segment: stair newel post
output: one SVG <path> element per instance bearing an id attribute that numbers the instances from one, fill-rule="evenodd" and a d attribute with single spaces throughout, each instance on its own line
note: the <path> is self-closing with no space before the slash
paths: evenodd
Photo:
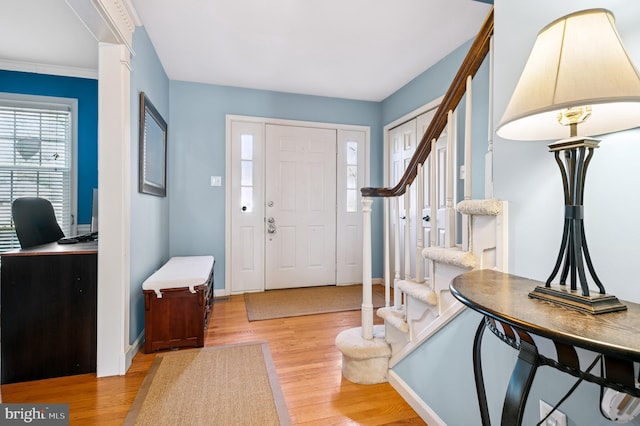
<path id="1" fill-rule="evenodd" d="M 423 223 L 422 216 L 422 208 L 424 204 L 423 198 L 424 198 L 423 192 L 424 182 L 423 169 L 423 165 L 419 163 L 417 172 L 416 203 L 415 209 L 416 225 L 416 237 L 415 260 L 415 282 L 420 283 L 424 283 L 424 260 L 422 256 L 422 250 L 424 246 L 423 237 L 424 233 L 422 223 Z"/>
<path id="2" fill-rule="evenodd" d="M 373 201 L 371 197 L 362 197 L 363 224 L 363 298 L 361 310 L 362 320 L 362 337 L 369 340 L 373 339 L 373 314 L 372 291 L 372 264 L 371 259 L 372 253 L 371 236 L 372 230 L 371 221 L 372 203 Z"/>
<path id="3" fill-rule="evenodd" d="M 394 245 L 394 308 L 399 309 L 402 303 L 401 298 L 399 286 L 400 276 L 400 243 L 399 239 L 400 227 L 399 225 L 400 217 L 398 213 L 400 208 L 400 201 L 399 197 L 395 197 L 395 213 L 396 211 L 395 220 Z"/>
<path id="4" fill-rule="evenodd" d="M 391 245 L 390 236 L 390 225 L 389 221 L 390 215 L 390 201 L 388 197 L 383 197 L 384 209 L 384 218 L 387 218 L 384 222 L 384 268 L 385 290 L 385 307 L 390 307 L 390 289 L 391 279 L 390 266 L 391 258 L 390 243 Z"/>

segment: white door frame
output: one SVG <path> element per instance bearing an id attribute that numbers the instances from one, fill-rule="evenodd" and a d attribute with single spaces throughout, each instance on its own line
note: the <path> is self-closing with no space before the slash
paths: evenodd
<path id="1" fill-rule="evenodd" d="M 239 121 L 257 123 L 261 124 L 265 127 L 269 124 L 299 127 L 305 127 L 335 129 L 338 134 L 351 131 L 355 131 L 364 132 L 365 136 L 364 145 L 365 149 L 364 158 L 364 186 L 368 186 L 370 181 L 370 126 L 338 124 L 333 123 L 304 121 L 235 115 L 226 115 L 226 155 L 225 190 L 226 215 L 225 216 L 225 286 L 222 294 L 220 289 L 216 290 L 216 296 L 225 296 L 231 294 L 232 267 L 231 262 L 231 225 L 232 227 L 231 218 L 232 214 L 231 209 L 232 202 L 231 201 L 232 194 L 230 189 L 232 185 L 232 157 L 231 159 L 232 146 L 231 123 L 234 121 Z M 338 263 L 336 266 L 337 270 L 337 276 L 340 277 L 340 270 L 343 266 Z M 337 218 L 339 227 L 341 222 L 340 215 Z M 260 194 L 262 198 L 261 202 L 264 203 L 264 194 Z M 264 290 L 264 281 L 263 286 L 262 290 Z"/>

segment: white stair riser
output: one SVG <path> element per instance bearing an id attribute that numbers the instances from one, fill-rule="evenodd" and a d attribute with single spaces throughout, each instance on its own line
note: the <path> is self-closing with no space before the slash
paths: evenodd
<path id="1" fill-rule="evenodd" d="M 408 344 L 410 340 L 409 337 L 409 333 L 401 331 L 397 328 L 385 322 L 385 339 L 391 346 L 392 354 L 395 353 Z"/>

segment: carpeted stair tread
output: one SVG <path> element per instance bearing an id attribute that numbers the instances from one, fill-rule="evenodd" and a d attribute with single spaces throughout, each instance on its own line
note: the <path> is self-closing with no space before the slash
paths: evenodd
<path id="1" fill-rule="evenodd" d="M 399 287 L 402 292 L 426 304 L 434 306 L 437 305 L 437 296 L 428 283 L 417 283 L 413 281 L 409 280 L 404 280 L 399 282 Z"/>
<path id="2" fill-rule="evenodd" d="M 384 307 L 378 309 L 376 313 L 377 316 L 384 319 L 386 324 L 390 325 L 404 333 L 409 333 L 409 328 L 408 323 L 404 319 L 404 307 L 399 310 L 393 307 Z"/>

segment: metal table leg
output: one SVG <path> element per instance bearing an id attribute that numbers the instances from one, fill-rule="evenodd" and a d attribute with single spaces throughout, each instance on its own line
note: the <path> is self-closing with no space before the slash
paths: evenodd
<path id="1" fill-rule="evenodd" d="M 485 328 L 485 320 L 483 316 L 477 329 L 475 336 L 473 347 L 473 358 L 474 374 L 479 405 L 482 423 L 483 426 L 490 426 L 490 421 L 483 378 L 481 360 L 481 343 Z"/>
<path id="2" fill-rule="evenodd" d="M 520 341 L 520 348 L 517 362 L 512 373 L 505 398 L 503 408 L 501 425 L 505 426 L 516 425 L 521 425 L 527 398 L 538 366 L 538 352 L 536 347 L 525 341 Z"/>
<path id="3" fill-rule="evenodd" d="M 502 426 L 521 426 L 527 398 L 538 366 L 538 352 L 535 346 L 525 341 L 520 341 L 518 359 L 512 373 L 504 401 L 501 423 Z M 481 352 L 482 339 L 486 326 L 484 317 L 478 326 L 474 339 L 473 350 L 473 358 L 474 374 L 482 424 L 484 426 L 491 426 L 482 371 Z"/>

